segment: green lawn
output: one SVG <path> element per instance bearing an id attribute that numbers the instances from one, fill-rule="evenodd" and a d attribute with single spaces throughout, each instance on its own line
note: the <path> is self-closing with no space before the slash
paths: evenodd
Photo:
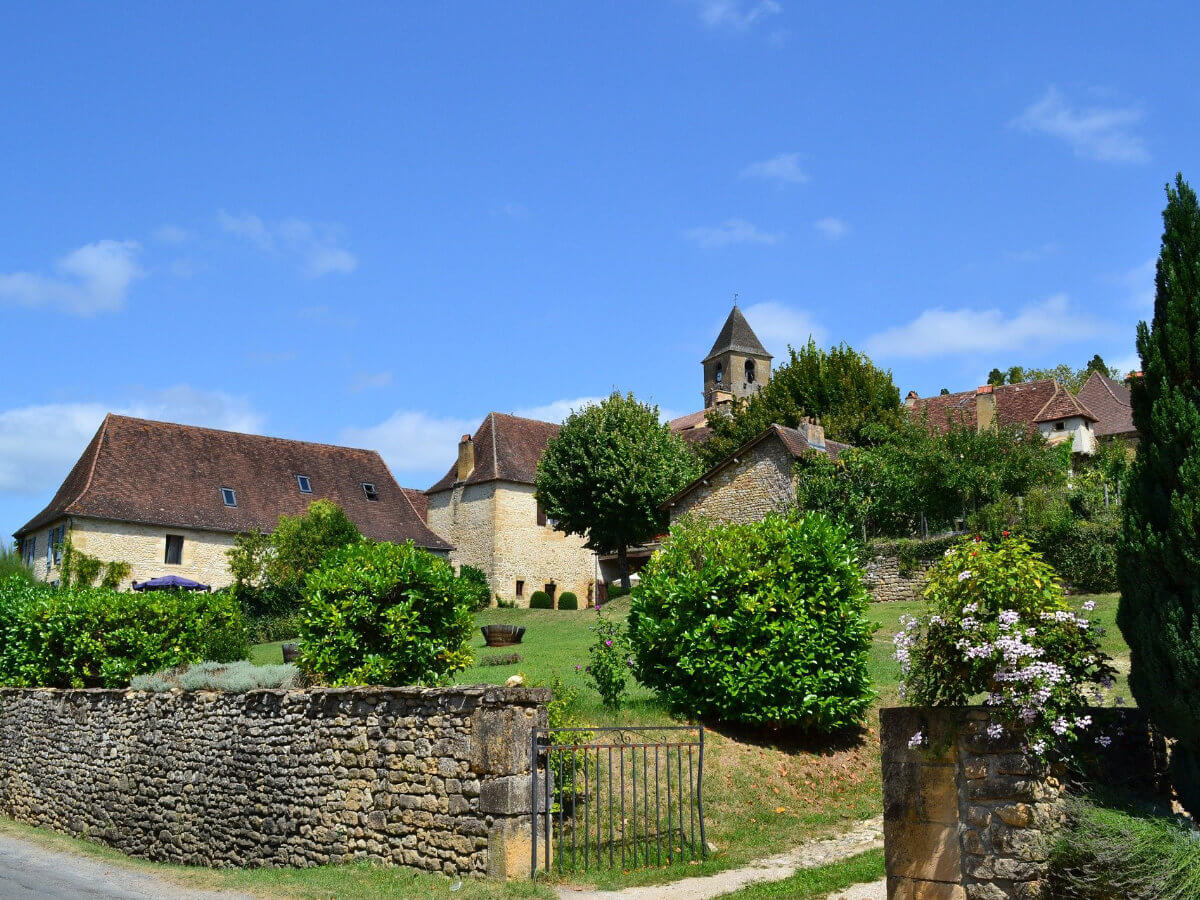
<path id="1" fill-rule="evenodd" d="M 886 875 L 883 850 L 872 850 L 832 864 L 799 871 L 793 876 L 779 881 L 753 885 L 723 896 L 722 900 L 798 900 L 813 900 L 824 897 L 831 892 L 844 890 L 855 885 L 876 881 Z"/>

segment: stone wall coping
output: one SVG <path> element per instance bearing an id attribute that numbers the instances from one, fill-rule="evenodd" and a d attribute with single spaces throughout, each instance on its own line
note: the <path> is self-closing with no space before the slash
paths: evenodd
<path id="1" fill-rule="evenodd" d="M 435 699 L 458 697 L 476 697 L 489 704 L 494 703 L 506 705 L 541 705 L 550 701 L 552 694 L 548 688 L 507 687 L 492 685 L 464 685 L 444 687 L 398 686 L 338 687 L 322 687 L 236 691 L 202 690 L 140 691 L 129 688 L 118 689 L 108 688 L 0 687 L 0 698 L 9 697 L 15 698 L 43 694 L 62 696 L 80 695 L 90 697 L 135 698 L 187 694 L 233 696 L 272 696 L 276 697 L 299 696 L 370 699 L 375 698 Z"/>

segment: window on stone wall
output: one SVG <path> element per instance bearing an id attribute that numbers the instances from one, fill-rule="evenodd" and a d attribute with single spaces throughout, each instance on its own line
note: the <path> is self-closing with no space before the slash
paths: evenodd
<path id="1" fill-rule="evenodd" d="M 715 381 L 718 385 L 723 383 L 724 373 L 722 363 L 718 362 L 715 368 Z"/>
<path id="2" fill-rule="evenodd" d="M 183 543 L 184 539 L 182 536 L 174 535 L 167 535 L 164 558 L 164 563 L 172 565 L 180 565 L 182 560 Z"/>
<path id="3" fill-rule="evenodd" d="M 525 582 L 522 580 L 516 580 L 515 587 L 515 593 L 516 597 L 523 597 L 524 587 Z"/>
<path id="4" fill-rule="evenodd" d="M 1065 423 L 1062 421 L 1056 421 L 1053 426 L 1055 431 L 1061 431 L 1065 430 Z"/>
<path id="5" fill-rule="evenodd" d="M 754 360 L 747 360 L 745 364 L 745 379 L 747 383 L 751 384 L 755 383 L 756 377 L 756 369 Z"/>

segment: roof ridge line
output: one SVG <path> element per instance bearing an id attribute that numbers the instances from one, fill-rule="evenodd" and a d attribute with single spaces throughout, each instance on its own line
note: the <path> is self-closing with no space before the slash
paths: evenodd
<path id="1" fill-rule="evenodd" d="M 497 445 L 498 441 L 495 420 L 495 411 L 489 413 L 489 419 L 491 427 L 491 431 L 493 464 L 493 477 L 498 479 L 500 474 L 498 464 Z"/>
<path id="2" fill-rule="evenodd" d="M 256 439 L 293 444 L 303 444 L 316 447 L 322 447 L 359 452 L 372 453 L 379 455 L 379 451 L 365 447 L 353 447 L 345 445 L 268 435 L 230 429 L 215 428 L 207 426 L 130 416 L 110 412 L 106 414 L 106 421 L 110 418 L 121 418 L 129 421 L 192 430 L 234 435 Z"/>
<path id="3" fill-rule="evenodd" d="M 106 439 L 109 420 L 114 415 L 110 412 L 106 414 L 99 431 L 95 451 L 92 458 L 85 484 L 74 498 L 63 506 L 64 512 L 81 499 L 91 487 L 100 453 Z"/>

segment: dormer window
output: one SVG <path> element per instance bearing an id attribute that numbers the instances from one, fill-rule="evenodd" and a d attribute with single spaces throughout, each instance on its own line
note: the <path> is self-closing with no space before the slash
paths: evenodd
<path id="1" fill-rule="evenodd" d="M 756 369 L 754 360 L 747 360 L 745 363 L 745 379 L 748 384 L 752 384 L 755 383 L 756 377 Z"/>
<path id="2" fill-rule="evenodd" d="M 715 368 L 715 381 L 718 385 L 723 383 L 724 373 L 722 363 L 718 362 Z"/>
<path id="3" fill-rule="evenodd" d="M 365 496 L 368 501 L 377 502 L 379 497 L 374 484 L 370 483 L 362 483 L 362 487 Z"/>
<path id="4" fill-rule="evenodd" d="M 221 493 L 224 505 L 231 508 L 236 508 L 237 504 L 236 493 L 234 489 L 226 488 L 221 488 Z"/>
<path id="5" fill-rule="evenodd" d="M 309 477 L 304 475 L 296 475 L 296 478 L 300 492 L 308 494 L 312 493 L 312 489 Z"/>

